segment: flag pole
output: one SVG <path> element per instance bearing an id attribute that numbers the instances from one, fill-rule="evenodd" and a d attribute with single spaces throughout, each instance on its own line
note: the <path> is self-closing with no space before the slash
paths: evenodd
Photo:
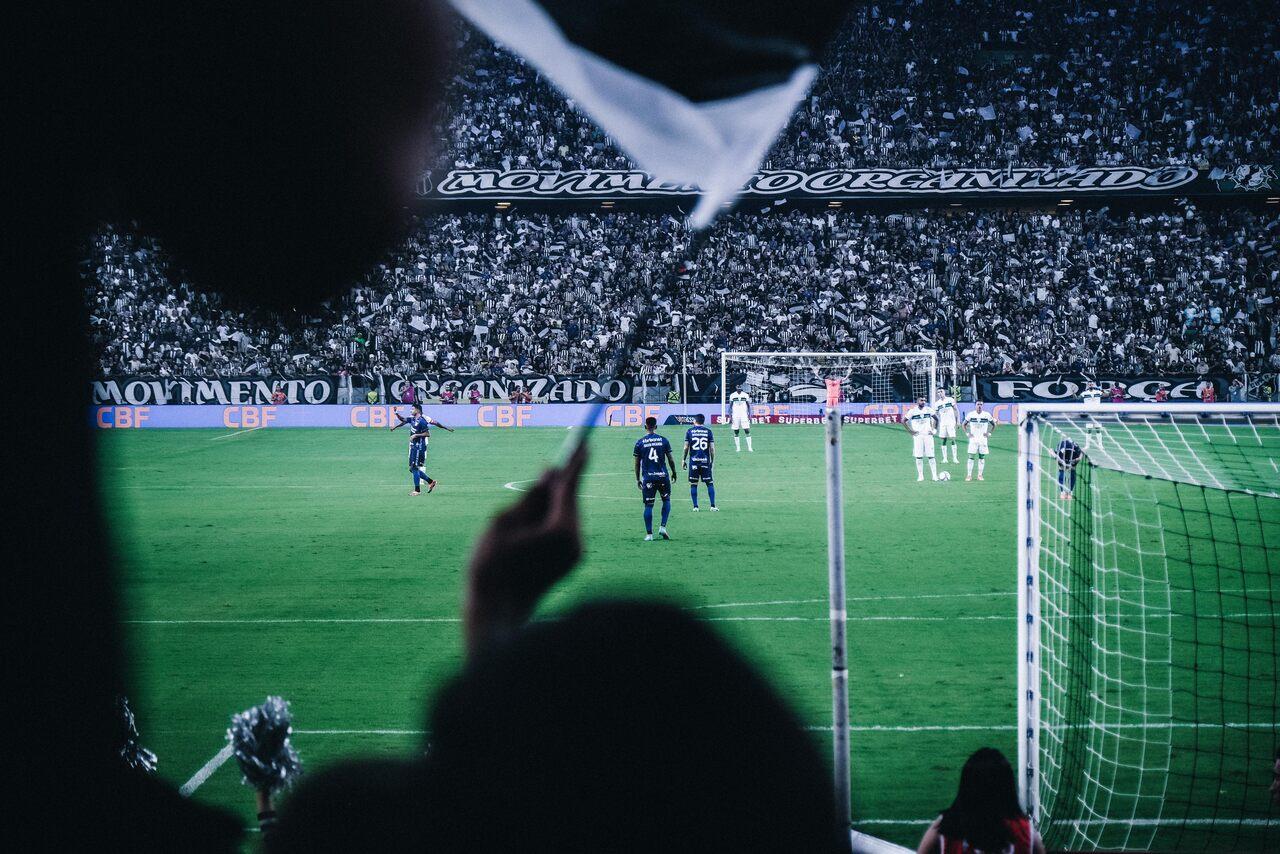
<path id="1" fill-rule="evenodd" d="M 843 828 L 851 825 L 851 778 L 849 740 L 847 655 L 845 597 L 845 561 L 842 486 L 841 414 L 839 404 L 828 406 L 825 435 L 826 443 L 826 475 L 829 590 L 832 694 L 834 796 L 836 800 L 837 817 Z"/>

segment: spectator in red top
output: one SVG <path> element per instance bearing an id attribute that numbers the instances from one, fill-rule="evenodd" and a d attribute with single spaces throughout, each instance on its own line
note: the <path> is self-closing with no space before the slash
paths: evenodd
<path id="1" fill-rule="evenodd" d="M 451 389 L 446 389 L 441 392 L 441 402 L 444 404 L 457 404 L 457 397 L 455 392 Z"/>
<path id="2" fill-rule="evenodd" d="M 1002 854 L 1044 854 L 1045 848 L 1040 836 L 1031 826 L 1030 820 L 1018 802 L 1014 773 L 1006 757 L 995 748 L 982 748 L 971 755 L 962 769 L 959 788 L 953 802 L 927 830 L 918 847 L 918 854 Z"/>
<path id="3" fill-rule="evenodd" d="M 274 388 L 271 398 L 271 403 L 274 405 L 282 405 L 287 403 L 287 397 L 281 386 L 277 385 Z"/>
<path id="4" fill-rule="evenodd" d="M 1124 399 L 1124 388 L 1118 384 L 1112 384 L 1110 391 L 1110 399 L 1112 403 L 1122 403 Z"/>
<path id="5" fill-rule="evenodd" d="M 401 398 L 401 402 L 405 404 L 411 405 L 417 402 L 416 395 L 416 387 L 411 383 L 406 383 L 402 392 Z"/>
<path id="6" fill-rule="evenodd" d="M 1208 404 L 1216 402 L 1216 390 L 1212 381 L 1204 378 L 1203 377 L 1197 387 L 1197 395 L 1202 402 Z"/>
<path id="7" fill-rule="evenodd" d="M 469 392 L 469 400 L 471 404 L 479 404 L 481 401 L 481 395 L 479 389 L 475 387 L 472 387 Z"/>
<path id="8" fill-rule="evenodd" d="M 1168 402 L 1170 398 L 1168 388 L 1162 387 L 1155 392 L 1154 398 L 1154 402 L 1161 403 Z"/>

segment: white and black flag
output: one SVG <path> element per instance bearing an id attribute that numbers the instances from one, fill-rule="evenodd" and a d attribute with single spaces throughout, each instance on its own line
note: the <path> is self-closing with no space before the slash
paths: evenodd
<path id="1" fill-rule="evenodd" d="M 451 0 L 459 12 L 494 39 L 523 56 L 597 122 L 640 167 L 666 183 L 696 186 L 702 193 L 690 221 L 695 228 L 707 225 L 723 202 L 731 200 L 754 171 L 816 76 L 818 55 L 836 31 L 850 0 L 829 0 L 797 4 L 751 0 Z"/>

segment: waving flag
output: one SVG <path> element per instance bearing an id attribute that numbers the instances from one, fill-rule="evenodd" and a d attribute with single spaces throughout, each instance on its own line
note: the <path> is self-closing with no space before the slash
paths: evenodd
<path id="1" fill-rule="evenodd" d="M 696 185 L 703 194 L 691 217 L 694 227 L 706 226 L 722 203 L 734 197 L 755 170 L 817 74 L 816 59 L 850 5 L 849 0 L 823 0 L 806 4 L 803 11 L 765 0 L 650 0 L 641 4 L 624 0 L 451 0 L 455 8 L 480 29 L 530 62 L 600 125 L 640 167 L 667 183 Z"/>

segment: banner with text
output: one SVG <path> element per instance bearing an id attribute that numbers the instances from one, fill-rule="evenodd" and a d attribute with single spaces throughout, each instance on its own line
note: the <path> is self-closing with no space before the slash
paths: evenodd
<path id="1" fill-rule="evenodd" d="M 188 406 L 100 405 L 89 408 L 90 423 L 97 429 L 149 429 L 204 428 L 240 432 L 284 428 L 387 428 L 398 424 L 397 411 L 405 413 L 404 405 L 192 405 Z M 497 404 L 429 404 L 423 407 L 426 415 L 452 428 L 483 428 L 578 427 L 587 416 L 594 416 L 593 427 L 642 430 L 646 418 L 655 417 L 663 427 L 683 428 L 692 425 L 698 413 L 712 426 L 726 425 L 718 404 L 697 405 L 616 403 L 599 408 L 585 404 Z M 808 404 L 758 403 L 751 406 L 751 418 L 755 424 L 810 425 L 820 428 L 823 423 L 822 411 Z M 846 424 L 896 426 L 911 403 L 849 404 L 841 408 Z M 994 404 L 988 408 L 999 423 L 1011 423 L 1016 416 L 1016 404 Z M 971 404 L 960 404 L 962 414 L 972 408 Z"/>
<path id="2" fill-rule="evenodd" d="M 1158 390 L 1166 390 L 1170 401 L 1190 402 L 1198 400 L 1198 388 L 1203 381 L 1212 383 L 1218 401 L 1228 400 L 1228 379 L 1221 376 L 1145 376 L 1101 374 L 1094 377 L 1086 377 L 1082 375 L 1064 374 L 1051 376 L 1032 376 L 1004 375 L 981 377 L 977 379 L 977 396 L 986 401 L 1013 402 L 1078 402 L 1088 382 L 1092 380 L 1103 390 L 1105 399 L 1111 399 L 1113 389 L 1119 389 L 1124 402 L 1146 402 L 1155 400 Z"/>
<path id="3" fill-rule="evenodd" d="M 740 194 L 747 200 L 915 198 L 923 196 L 992 195 L 1060 195 L 1065 193 L 1109 196 L 1217 195 L 1273 192 L 1280 184 L 1275 165 L 1242 164 L 1230 169 L 1202 170 L 1186 165 L 1152 167 L 1128 166 L 933 169 L 929 168 L 894 169 L 870 168 L 817 170 L 763 170 L 747 181 Z M 419 178 L 419 197 L 437 200 L 516 199 L 614 199 L 650 199 L 695 200 L 700 190 L 695 186 L 662 182 L 639 170 L 578 170 L 561 172 L 520 169 L 467 168 L 450 170 L 439 177 L 428 171 Z"/>
<path id="4" fill-rule="evenodd" d="M 190 405 L 345 404 L 364 403 L 369 390 L 377 393 L 379 402 L 439 402 L 449 394 L 458 402 L 469 402 L 474 391 L 482 401 L 511 400 L 513 392 L 522 391 L 538 402 L 581 403 L 593 400 L 599 391 L 607 402 L 631 401 L 634 382 L 629 378 L 600 379 L 586 376 L 529 375 L 509 377 L 461 376 L 431 374 L 363 376 L 346 379 L 327 375 L 298 378 L 272 377 L 110 377 L 91 383 L 91 402 L 95 405 Z"/>

